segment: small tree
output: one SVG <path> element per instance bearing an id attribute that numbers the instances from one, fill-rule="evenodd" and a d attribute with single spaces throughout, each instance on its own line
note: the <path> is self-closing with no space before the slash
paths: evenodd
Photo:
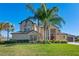
<path id="1" fill-rule="evenodd" d="M 12 24 L 8 23 L 4 23 L 3 27 L 5 31 L 6 29 L 7 33 L 7 41 L 9 39 L 9 35 L 10 31 L 13 31 L 14 30 L 14 26 Z"/>
<path id="2" fill-rule="evenodd" d="M 1 35 L 1 31 L 3 30 L 3 26 L 2 28 L 3 23 L 0 23 L 0 37 Z"/>

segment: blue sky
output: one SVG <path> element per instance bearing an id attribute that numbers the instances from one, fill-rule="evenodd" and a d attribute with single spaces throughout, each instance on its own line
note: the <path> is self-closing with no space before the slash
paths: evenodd
<path id="1" fill-rule="evenodd" d="M 61 32 L 63 32 L 75 35 L 79 35 L 79 4 L 75 3 L 77 4 L 73 3 L 68 3 L 70 4 L 66 3 L 61 4 L 63 3 L 50 3 L 52 4 L 47 4 L 48 8 L 50 8 L 54 6 L 60 7 L 59 8 L 59 13 L 58 14 L 65 20 L 66 24 L 62 26 L 64 27 L 60 28 L 61 30 Z M 17 4 L 13 3 L 14 4 L 10 3 L 8 4 L 4 3 L 6 4 L 0 4 L 0 22 L 12 22 L 10 23 L 14 24 L 15 28 L 15 32 L 20 30 L 19 27 L 19 22 L 27 18 L 28 17 L 33 15 L 30 11 L 25 8 L 25 4 L 21 3 L 15 3 Z M 34 4 L 34 7 L 37 8 L 39 7 L 39 4 Z M 5 33 L 7 32 L 1 33 L 4 35 L 5 37 Z"/>

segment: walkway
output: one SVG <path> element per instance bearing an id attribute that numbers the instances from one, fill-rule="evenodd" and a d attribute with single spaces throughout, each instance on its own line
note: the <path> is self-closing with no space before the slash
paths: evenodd
<path id="1" fill-rule="evenodd" d="M 79 42 L 68 42 L 68 44 L 70 44 L 79 45 Z"/>

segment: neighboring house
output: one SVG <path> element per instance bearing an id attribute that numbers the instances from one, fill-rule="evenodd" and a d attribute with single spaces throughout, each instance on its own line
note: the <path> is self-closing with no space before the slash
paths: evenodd
<path id="1" fill-rule="evenodd" d="M 79 36 L 76 36 L 76 39 L 79 39 Z"/>
<path id="2" fill-rule="evenodd" d="M 34 23 L 31 20 L 30 18 L 26 19 L 20 22 L 20 31 L 19 32 L 12 33 L 12 39 L 14 39 L 14 40 L 29 40 L 29 41 L 35 41 L 39 39 L 39 40 L 44 40 L 44 29 L 43 26 L 38 26 Z M 61 31 L 59 30 L 59 28 L 56 27 L 56 26 L 52 26 L 50 27 L 50 35 L 47 35 L 47 37 L 49 39 L 50 36 L 50 40 L 68 40 L 69 41 L 70 38 L 69 37 L 73 37 L 74 36 L 66 35 L 67 34 L 61 33 Z M 38 28 L 39 28 L 39 32 L 38 32 Z M 49 31 L 46 31 L 49 32 Z M 49 34 L 47 33 L 47 34 Z M 71 39 L 72 39 L 72 38 Z"/>
<path id="3" fill-rule="evenodd" d="M 77 37 L 74 35 L 69 34 L 65 33 L 63 33 L 61 34 L 65 36 L 62 36 L 69 42 L 75 42 L 75 41 Z"/>

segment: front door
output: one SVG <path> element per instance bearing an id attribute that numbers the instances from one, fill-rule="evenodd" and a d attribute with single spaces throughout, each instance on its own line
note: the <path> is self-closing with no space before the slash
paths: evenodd
<path id="1" fill-rule="evenodd" d="M 52 36 L 51 34 L 51 40 L 55 39 L 54 38 L 53 34 Z"/>

